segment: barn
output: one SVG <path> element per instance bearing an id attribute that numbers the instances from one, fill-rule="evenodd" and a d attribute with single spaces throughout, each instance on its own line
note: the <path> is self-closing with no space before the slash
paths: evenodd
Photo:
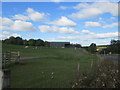
<path id="1" fill-rule="evenodd" d="M 60 48 L 65 47 L 67 47 L 65 46 L 70 45 L 70 42 L 50 42 L 50 47 L 62 47 Z"/>

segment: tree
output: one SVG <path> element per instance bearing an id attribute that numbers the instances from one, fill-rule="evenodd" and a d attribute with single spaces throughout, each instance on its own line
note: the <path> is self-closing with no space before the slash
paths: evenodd
<path id="1" fill-rule="evenodd" d="M 8 44 L 18 44 L 16 42 L 16 38 L 12 36 L 10 37 L 8 42 L 10 43 Z"/>
<path id="2" fill-rule="evenodd" d="M 105 50 L 105 53 L 108 54 L 111 52 L 113 54 L 120 54 L 120 47 L 119 49 L 120 45 L 120 40 L 111 40 L 111 44 L 105 49 L 104 49 L 99 53 L 103 54 Z"/>
<path id="3" fill-rule="evenodd" d="M 46 41 L 45 40 L 44 44 L 46 47 L 50 47 L 50 43 Z"/>
<path id="4" fill-rule="evenodd" d="M 35 46 L 36 41 L 34 39 L 30 39 L 28 42 L 29 45 L 31 46 Z"/>
<path id="5" fill-rule="evenodd" d="M 79 44 L 75 44 L 75 47 L 80 48 L 81 48 L 81 45 Z"/>
<path id="6" fill-rule="evenodd" d="M 16 37 L 16 44 L 19 45 L 23 45 L 23 41 L 22 38 L 18 37 Z"/>
<path id="7" fill-rule="evenodd" d="M 88 50 L 89 52 L 94 53 L 96 52 L 96 45 L 97 44 L 93 43 L 89 46 Z"/>
<path id="8" fill-rule="evenodd" d="M 23 40 L 23 44 L 27 46 L 28 44 L 29 46 L 29 44 L 27 40 Z"/>
<path id="9" fill-rule="evenodd" d="M 115 40 L 111 40 L 111 45 L 113 45 L 117 43 L 117 41 Z"/>
<path id="10" fill-rule="evenodd" d="M 6 39 L 2 41 L 3 43 L 10 44 L 10 40 L 8 39 Z"/>
<path id="11" fill-rule="evenodd" d="M 36 41 L 35 45 L 38 46 L 44 46 L 44 41 L 40 39 L 36 40 Z"/>

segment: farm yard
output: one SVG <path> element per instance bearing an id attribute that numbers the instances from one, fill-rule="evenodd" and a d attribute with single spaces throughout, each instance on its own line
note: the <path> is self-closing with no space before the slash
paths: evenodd
<path id="1" fill-rule="evenodd" d="M 8 51 L 19 51 L 20 53 L 20 58 L 32 56 L 39 56 L 39 58 L 34 58 L 28 59 L 26 58 L 22 60 L 21 59 L 19 64 L 11 64 L 10 68 L 11 72 L 10 84 L 11 88 L 71 88 L 75 81 L 76 81 L 78 73 L 78 63 L 79 65 L 80 74 L 86 73 L 86 74 L 90 72 L 91 70 L 91 66 L 100 62 L 100 58 L 95 55 L 92 55 L 86 52 L 82 49 L 80 48 L 75 50 L 74 48 L 55 48 L 37 47 L 36 50 L 34 46 L 30 46 L 27 48 L 24 47 L 26 46 L 14 45 L 9 45 L 3 44 L 3 52 Z"/>

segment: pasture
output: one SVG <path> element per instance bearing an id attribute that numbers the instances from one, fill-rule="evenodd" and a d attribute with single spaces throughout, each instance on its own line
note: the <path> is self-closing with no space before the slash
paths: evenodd
<path id="1" fill-rule="evenodd" d="M 108 47 L 103 46 L 105 47 L 101 47 L 97 46 L 97 49 L 100 50 L 106 49 Z"/>
<path id="2" fill-rule="evenodd" d="M 22 57 L 28 56 L 26 57 L 33 56 L 57 56 L 55 57 L 44 57 L 33 59 L 20 60 L 20 64 L 12 64 L 10 68 L 11 70 L 11 87 L 14 88 L 71 88 L 75 80 L 78 73 L 77 68 L 78 62 L 80 65 L 80 73 L 89 73 L 91 69 L 91 64 L 99 63 L 100 59 L 96 56 L 85 52 L 83 49 L 79 49 L 75 50 L 74 48 L 51 48 L 41 47 L 37 47 L 37 49 L 36 50 L 34 46 L 30 46 L 27 48 L 24 47 L 26 46 L 14 45 L 9 45 L 3 44 L 3 51 L 20 51 L 21 58 Z M 55 74 L 52 74 L 53 73 Z"/>

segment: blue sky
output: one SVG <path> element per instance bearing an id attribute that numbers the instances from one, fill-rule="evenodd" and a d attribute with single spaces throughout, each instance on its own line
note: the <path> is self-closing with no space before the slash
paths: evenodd
<path id="1" fill-rule="evenodd" d="M 2 35 L 0 35 L 1 38 L 3 39 L 7 38 L 11 36 L 20 36 L 25 39 L 30 39 L 30 38 L 47 40 L 48 41 L 69 41 L 72 43 L 78 43 L 82 45 L 89 45 L 93 42 L 97 44 L 98 45 L 105 44 L 109 44 L 111 39 L 116 39 L 118 35 L 118 8 L 117 3 L 107 2 L 98 2 L 100 3 L 94 2 L 88 2 L 90 3 L 82 2 L 58 2 L 60 3 L 52 2 L 3 2 L 2 5 L 2 17 L 0 18 L 2 21 Z"/>

